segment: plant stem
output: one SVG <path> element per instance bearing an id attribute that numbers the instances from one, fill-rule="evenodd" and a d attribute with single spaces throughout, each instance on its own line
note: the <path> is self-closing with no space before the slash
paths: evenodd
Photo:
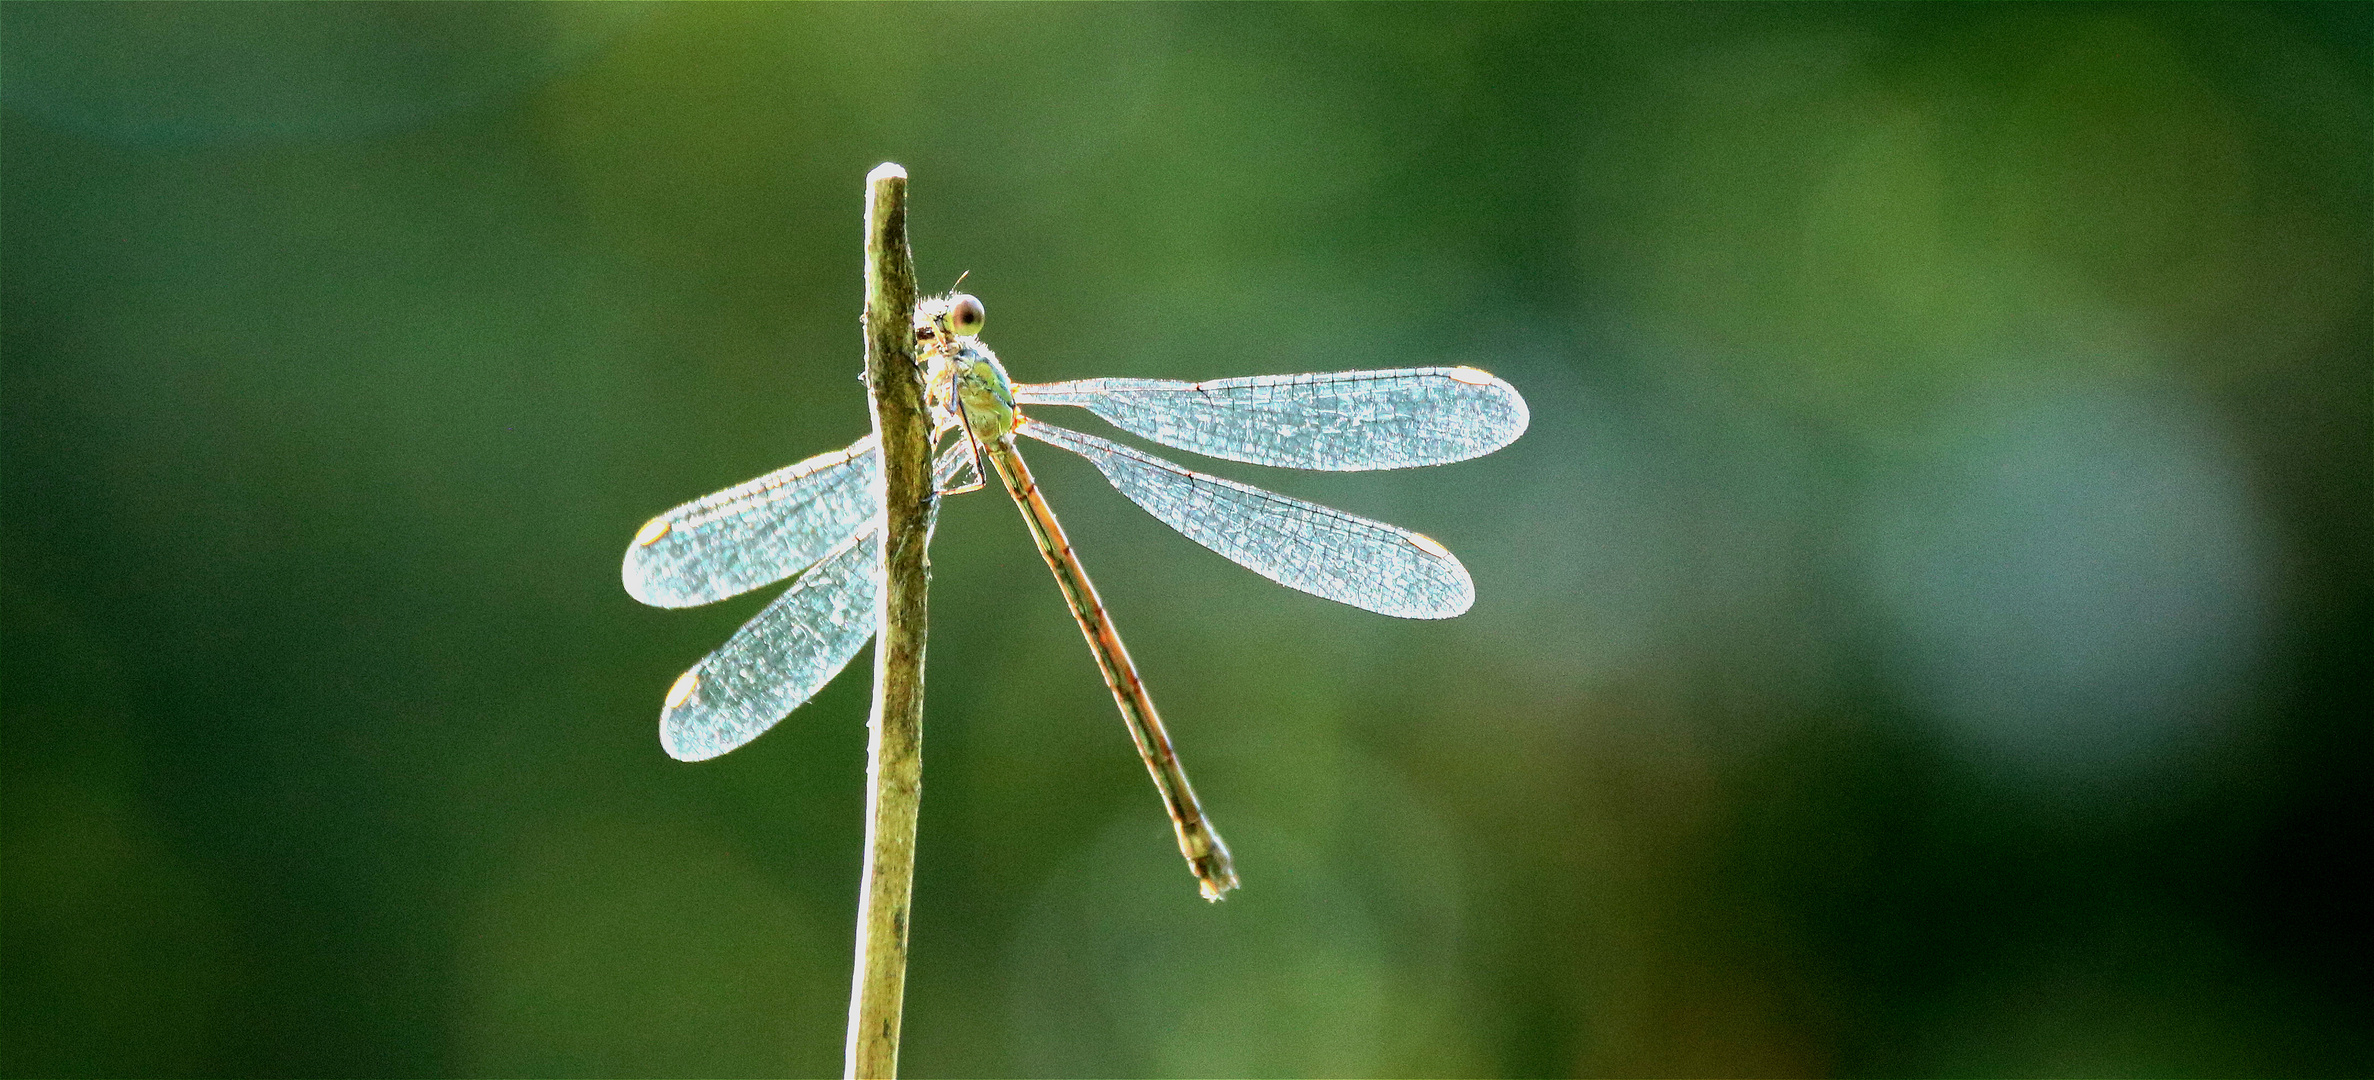
<path id="1" fill-rule="evenodd" d="M 870 725 L 866 839 L 844 1073 L 851 1080 L 886 1080 L 896 1075 L 920 791 L 920 747 L 927 613 L 927 546 L 934 493 L 927 414 L 913 325 L 917 294 L 906 226 L 907 173 L 895 163 L 884 163 L 868 175 L 865 233 L 866 378 L 882 463 L 885 524 L 882 532 L 884 580 L 877 617 L 874 688 Z"/>

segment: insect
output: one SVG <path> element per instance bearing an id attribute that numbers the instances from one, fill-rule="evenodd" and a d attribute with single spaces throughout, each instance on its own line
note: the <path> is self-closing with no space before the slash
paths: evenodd
<path id="1" fill-rule="evenodd" d="M 1012 496 L 1086 639 L 1169 813 L 1179 846 L 1206 899 L 1218 899 L 1238 883 L 1227 848 L 1206 818 L 1128 651 L 1019 450 L 1020 435 L 1085 456 L 1124 496 L 1190 539 L 1280 584 L 1381 614 L 1426 619 L 1457 617 L 1474 602 L 1473 581 L 1450 551 L 1424 535 L 1199 472 L 1122 444 L 1047 423 L 1023 408 L 1076 406 L 1146 440 L 1224 460 L 1311 470 L 1358 471 L 1445 464 L 1490 453 L 1520 437 L 1530 421 L 1526 403 L 1511 385 L 1473 367 L 1428 368 L 1248 377 L 1196 382 L 1119 378 L 1016 385 L 980 336 L 986 309 L 973 295 L 953 292 L 920 303 L 915 328 L 936 444 L 935 488 L 950 495 L 981 489 L 992 476 Z M 674 683 L 665 698 L 659 729 L 666 752 L 685 761 L 713 758 L 749 742 L 812 696 L 850 661 L 874 632 L 881 577 L 880 454 L 870 434 L 849 445 L 674 508 L 643 525 L 627 549 L 621 577 L 629 594 L 646 604 L 671 608 L 705 604 L 797 575 L 784 593 Z"/>

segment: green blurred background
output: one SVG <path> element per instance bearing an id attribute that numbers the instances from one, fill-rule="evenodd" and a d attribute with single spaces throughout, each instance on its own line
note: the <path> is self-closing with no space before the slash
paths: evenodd
<path id="1" fill-rule="evenodd" d="M 1431 533 L 1466 560 L 1480 599 L 1455 622 L 1402 623 L 1280 589 L 1169 533 L 1063 454 L 1035 455 L 1246 877 L 1227 904 L 1201 903 L 1095 670 L 1013 511 L 996 493 L 953 500 L 939 527 L 923 821 L 904 1062 L 908 1075 L 2351 1074 L 2374 1072 L 2369 646 L 2374 644 L 2374 80 L 2367 4 L 2296 7 L 7 5 L 0 13 L 5 686 L 0 1066 L 8 1075 L 761 1075 L 839 1070 L 861 831 L 865 661 L 751 747 L 701 766 L 668 760 L 654 738 L 661 692 L 764 603 L 764 593 L 685 613 L 638 607 L 617 581 L 627 539 L 655 511 L 854 438 L 867 423 L 858 374 L 862 176 L 884 159 L 911 170 L 915 253 L 927 289 L 967 272 L 1015 377 L 1187 376 L 1470 363 L 1520 386 L 1536 419 L 1516 446 L 1458 467 L 1368 476 L 1218 471 Z"/>

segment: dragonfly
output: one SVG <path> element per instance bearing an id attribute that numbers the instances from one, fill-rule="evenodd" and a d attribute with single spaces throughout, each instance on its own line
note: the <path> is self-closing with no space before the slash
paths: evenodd
<path id="1" fill-rule="evenodd" d="M 1529 408 L 1511 384 L 1470 366 L 1239 377 L 1199 382 L 1123 377 L 1016 385 L 980 335 L 986 312 L 978 297 L 955 291 L 920 302 L 914 326 L 935 444 L 934 487 L 941 496 L 980 490 L 992 475 L 1015 502 L 1079 627 L 1165 805 L 1180 849 L 1205 898 L 1217 900 L 1239 883 L 1229 850 L 1203 811 L 1138 670 L 1017 443 L 1022 436 L 1084 456 L 1124 496 L 1191 540 L 1281 585 L 1380 614 L 1415 619 L 1454 618 L 1473 605 L 1474 582 L 1451 551 L 1425 535 L 1191 469 L 1129 446 L 1046 422 L 1024 408 L 1076 407 L 1150 442 L 1221 460 L 1306 470 L 1361 471 L 1440 465 L 1488 454 L 1516 440 L 1529 424 Z M 848 445 L 673 508 L 644 524 L 627 548 L 621 575 L 628 594 L 648 605 L 671 608 L 703 605 L 793 577 L 784 593 L 677 680 L 666 693 L 660 720 L 662 748 L 677 760 L 704 761 L 745 745 L 805 702 L 844 668 L 874 633 L 882 575 L 881 455 L 871 434 Z"/>

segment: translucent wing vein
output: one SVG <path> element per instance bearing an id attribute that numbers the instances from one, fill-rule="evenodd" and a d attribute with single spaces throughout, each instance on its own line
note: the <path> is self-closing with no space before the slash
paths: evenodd
<path id="1" fill-rule="evenodd" d="M 816 693 L 848 664 L 874 632 L 880 573 L 878 517 L 847 538 L 759 614 L 683 676 L 671 691 L 660 721 L 662 747 L 672 756 L 685 761 L 705 760 L 725 753 L 754 739 Z"/>
<path id="2" fill-rule="evenodd" d="M 1465 612 L 1473 602 L 1473 582 L 1458 560 L 1439 544 L 1420 534 L 1192 470 L 1107 440 L 1034 421 L 1022 424 L 1017 431 L 1087 457 L 1123 495 L 1190 539 L 1282 585 L 1377 613 L 1408 618 L 1449 618 Z"/>
<path id="3" fill-rule="evenodd" d="M 1262 376 L 1194 382 L 1110 378 L 1017 386 L 1016 399 L 1020 405 L 1067 405 L 1085 408 L 1121 429 L 1165 445 L 1220 459 L 1311 470 L 1356 471 L 1444 464 L 1490 453 L 1518 438 L 1529 424 L 1529 411 L 1521 396 L 1507 383 L 1474 368 L 1459 367 Z"/>
<path id="4" fill-rule="evenodd" d="M 869 435 L 844 449 L 823 454 L 668 510 L 645 525 L 626 552 L 621 574 L 626 590 L 639 601 L 660 607 L 687 607 L 709 603 L 778 581 L 811 566 L 877 513 L 880 466 L 873 435 Z"/>
<path id="5" fill-rule="evenodd" d="M 879 543 L 880 517 L 876 514 L 825 553 L 780 596 L 677 681 L 664 705 L 660 723 L 662 747 L 673 757 L 692 762 L 718 756 L 749 742 L 803 704 L 844 669 L 875 631 L 881 574 Z M 960 442 L 941 453 L 935 463 L 936 485 L 943 490 L 965 480 L 974 464 L 968 446 Z"/>

